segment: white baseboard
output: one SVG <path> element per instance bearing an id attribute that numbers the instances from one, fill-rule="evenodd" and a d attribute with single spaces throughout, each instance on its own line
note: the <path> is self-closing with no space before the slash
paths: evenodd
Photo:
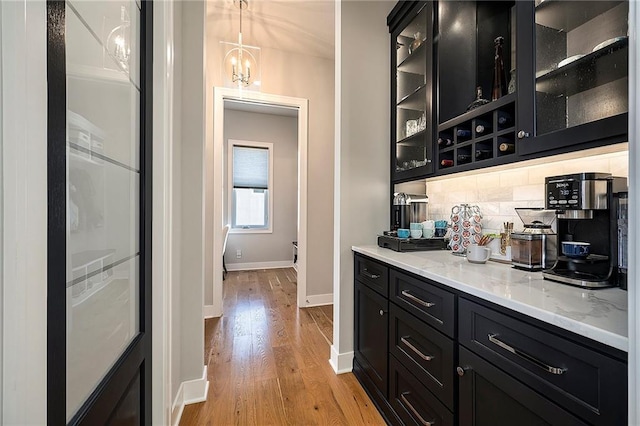
<path id="1" fill-rule="evenodd" d="M 328 305 L 333 305 L 333 295 L 331 292 L 330 294 L 310 295 L 306 296 L 306 303 L 305 307 L 310 307 Z"/>
<path id="2" fill-rule="evenodd" d="M 209 383 L 207 379 L 207 367 L 206 364 L 203 368 L 203 373 L 202 378 L 182 382 L 179 388 L 175 399 L 172 406 L 171 419 L 171 424 L 175 426 L 179 425 L 180 421 L 185 405 L 206 401 L 209 387 Z"/>
<path id="3" fill-rule="evenodd" d="M 331 347 L 331 359 L 328 361 L 336 374 L 341 374 L 348 373 L 352 371 L 353 365 L 354 352 L 352 351 L 340 354 L 336 350 L 335 346 L 333 344 Z"/>
<path id="4" fill-rule="evenodd" d="M 268 262 L 239 263 L 226 264 L 227 270 L 230 271 L 260 270 L 263 269 L 289 268 L 293 267 L 293 261 L 270 261 Z"/>
<path id="5" fill-rule="evenodd" d="M 204 305 L 203 308 L 203 315 L 204 319 L 221 317 L 222 313 L 221 312 L 217 312 L 214 305 Z"/>

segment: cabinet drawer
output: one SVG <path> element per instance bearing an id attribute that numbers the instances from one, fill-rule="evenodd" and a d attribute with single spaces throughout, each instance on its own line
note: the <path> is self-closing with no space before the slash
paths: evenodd
<path id="1" fill-rule="evenodd" d="M 441 289 L 423 280 L 420 280 L 399 272 L 391 270 L 390 275 L 392 294 L 389 298 L 399 306 L 402 307 L 439 331 L 450 337 L 454 337 L 455 305 L 455 296 L 451 293 Z"/>
<path id="2" fill-rule="evenodd" d="M 603 425 L 626 424 L 627 412 L 627 369 L 626 364 L 545 330 L 461 298 L 459 302 L 459 342 L 505 371 L 590 423 Z"/>
<path id="3" fill-rule="evenodd" d="M 388 268 L 386 265 L 364 257 L 356 255 L 354 259 L 354 263 L 355 279 L 360 281 L 372 288 L 382 295 L 388 298 Z"/>
<path id="4" fill-rule="evenodd" d="M 485 425 L 506 426 L 519 425 L 555 425 L 559 426 L 582 425 L 586 424 L 554 403 L 548 400 L 509 375 L 460 346 L 459 354 L 460 365 L 465 369 L 459 379 L 459 426 Z"/>
<path id="5" fill-rule="evenodd" d="M 393 304 L 390 304 L 389 323 L 390 351 L 406 368 L 414 374 L 416 378 L 450 409 L 453 410 L 454 395 L 453 391 L 454 371 L 454 344 L 452 340 Z"/>
<path id="6" fill-rule="evenodd" d="M 417 425 L 421 426 L 434 425 L 443 425 L 441 426 L 453 425 L 453 414 L 432 394 L 403 366 L 392 355 L 390 358 L 390 388 L 389 397 L 391 405 L 396 413 L 402 420 L 405 425 Z"/>

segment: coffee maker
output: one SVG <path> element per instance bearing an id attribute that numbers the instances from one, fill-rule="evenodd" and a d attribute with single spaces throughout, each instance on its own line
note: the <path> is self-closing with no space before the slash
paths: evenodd
<path id="1" fill-rule="evenodd" d="M 579 173 L 545 178 L 546 200 L 546 209 L 555 209 L 557 220 L 558 252 L 555 264 L 549 269 L 543 271 L 543 278 L 585 288 L 597 288 L 618 286 L 621 278 L 618 266 L 618 224 L 617 211 L 619 204 L 619 194 L 627 190 L 627 178 L 615 177 L 608 173 Z M 588 247 L 588 255 L 580 256 L 573 256 L 563 253 L 562 242 L 579 242 Z"/>
<path id="2" fill-rule="evenodd" d="M 426 195 L 406 194 L 401 192 L 394 194 L 392 213 L 392 231 L 402 228 L 403 229 L 409 229 L 411 222 L 420 223 L 428 219 L 428 198 Z"/>

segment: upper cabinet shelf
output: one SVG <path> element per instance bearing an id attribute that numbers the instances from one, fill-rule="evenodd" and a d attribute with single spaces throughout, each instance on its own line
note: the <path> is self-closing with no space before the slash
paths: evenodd
<path id="1" fill-rule="evenodd" d="M 535 11 L 537 24 L 552 28 L 561 29 L 565 32 L 569 32 L 598 17 L 625 2 L 619 1 L 585 1 L 549 0 L 535 0 Z"/>

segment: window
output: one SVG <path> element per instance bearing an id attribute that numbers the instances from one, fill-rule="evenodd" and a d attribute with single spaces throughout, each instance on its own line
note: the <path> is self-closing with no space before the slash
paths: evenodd
<path id="1" fill-rule="evenodd" d="M 229 140 L 229 152 L 230 210 L 229 219 L 231 223 L 231 232 L 272 232 L 272 203 L 273 195 L 272 186 L 273 176 L 272 157 L 273 144 L 256 142 Z"/>

